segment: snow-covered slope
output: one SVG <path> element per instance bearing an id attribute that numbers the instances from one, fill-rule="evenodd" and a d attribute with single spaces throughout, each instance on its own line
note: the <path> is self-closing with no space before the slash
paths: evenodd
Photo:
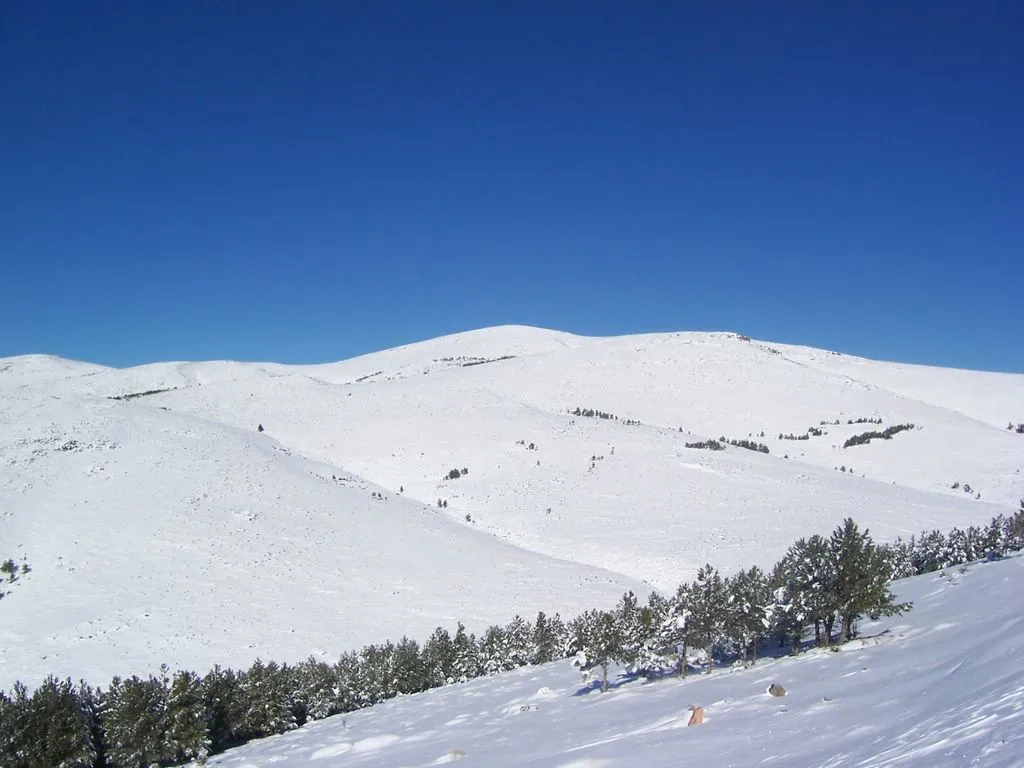
<path id="1" fill-rule="evenodd" d="M 0 359 L 0 557 L 24 557 L 34 569 L 0 606 L 0 685 L 59 673 L 101 682 L 116 673 L 147 672 L 161 662 L 204 669 L 215 663 L 245 665 L 254 658 L 297 660 L 407 633 L 423 639 L 432 627 L 462 620 L 472 629 L 542 609 L 567 613 L 612 602 L 625 589 L 671 588 L 708 560 L 724 570 L 773 562 L 796 537 L 831 530 L 844 516 L 853 516 L 879 539 L 985 521 L 1024 496 L 1024 437 L 1005 430 L 1006 421 L 1024 421 L 1024 376 L 900 366 L 744 339 L 733 334 L 686 333 L 590 339 L 531 327 L 500 327 L 451 336 L 331 364 L 164 363 L 120 370 L 40 356 Z M 765 443 L 770 455 L 731 447 L 721 453 L 687 448 L 684 444 L 721 436 Z M 842 449 L 853 434 L 904 423 L 917 425 L 888 439 Z M 614 413 L 618 420 L 571 415 L 576 406 Z M 779 440 L 835 420 L 807 440 Z M 882 424 L 846 424 L 856 418 L 881 418 Z M 470 470 L 464 477 L 444 479 L 452 468 Z"/>
<path id="2" fill-rule="evenodd" d="M 905 616 L 863 626 L 863 636 L 832 651 L 814 650 L 795 658 L 767 659 L 750 669 L 726 669 L 705 677 L 644 681 L 620 679 L 606 694 L 584 684 L 566 662 L 521 670 L 385 702 L 369 709 L 317 722 L 288 734 L 255 742 L 210 759 L 209 765 L 225 768 L 344 766 L 430 766 L 455 760 L 464 766 L 592 768 L 785 765 L 794 768 L 981 766 L 1015 768 L 1024 762 L 1024 562 L 1021 557 L 898 582 L 898 598 L 915 602 L 913 610 Z M 689 705 L 704 706 L 704 724 L 688 728 Z M 774 698 L 766 692 L 773 682 L 787 689 L 786 697 Z"/>

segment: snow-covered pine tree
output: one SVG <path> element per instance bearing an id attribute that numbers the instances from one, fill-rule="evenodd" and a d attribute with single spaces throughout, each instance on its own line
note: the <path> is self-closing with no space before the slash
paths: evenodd
<path id="1" fill-rule="evenodd" d="M 971 560 L 966 532 L 955 526 L 945 538 L 945 545 L 941 551 L 939 561 L 942 568 L 946 568 L 964 564 Z"/>
<path id="2" fill-rule="evenodd" d="M 342 654 L 333 666 L 337 684 L 337 712 L 344 712 L 354 711 L 365 705 L 360 699 L 358 690 L 360 678 L 360 655 L 352 650 Z"/>
<path id="3" fill-rule="evenodd" d="M 28 696 L 25 686 L 21 682 L 16 682 L 10 695 L 0 690 L 0 765 L 21 768 L 27 748 L 31 745 L 28 726 L 29 719 Z"/>
<path id="4" fill-rule="evenodd" d="M 109 689 L 101 697 L 101 721 L 107 746 L 107 761 L 109 768 L 147 768 L 151 765 L 158 765 L 166 760 L 164 714 L 168 693 L 165 675 L 160 678 L 150 677 L 147 681 L 134 676 L 126 679 L 114 678 Z"/>
<path id="5" fill-rule="evenodd" d="M 438 626 L 424 645 L 422 651 L 429 688 L 445 685 L 454 682 L 453 672 L 455 657 L 454 643 L 448 630 L 443 627 Z"/>
<path id="6" fill-rule="evenodd" d="M 467 632 L 465 626 L 459 621 L 452 643 L 454 655 L 452 675 L 455 681 L 460 683 L 479 677 L 482 673 L 478 644 L 475 635 Z"/>
<path id="7" fill-rule="evenodd" d="M 686 677 L 689 663 L 688 650 L 691 644 L 692 630 L 692 615 L 689 607 L 690 597 L 690 585 L 681 583 L 665 607 L 664 616 L 658 628 L 654 648 L 662 653 L 668 658 L 675 660 L 675 673 L 682 678 Z"/>
<path id="8" fill-rule="evenodd" d="M 530 664 L 542 664 L 550 662 L 562 657 L 562 653 L 565 640 L 566 628 L 558 614 L 550 618 L 541 610 L 534 623 L 534 629 L 531 644 L 531 651 Z"/>
<path id="9" fill-rule="evenodd" d="M 933 530 L 929 532 L 924 532 L 916 539 L 911 540 L 912 557 L 916 574 L 929 573 L 945 567 L 942 560 L 944 551 L 946 547 L 945 537 L 943 533 L 937 530 Z"/>
<path id="10" fill-rule="evenodd" d="M 566 656 L 573 656 L 573 665 L 584 672 L 599 668 L 602 674 L 601 690 L 606 691 L 609 685 L 608 672 L 611 663 L 621 656 L 622 648 L 620 628 L 613 613 L 596 609 L 592 609 L 574 619 L 569 625 L 566 646 Z"/>
<path id="11" fill-rule="evenodd" d="M 244 718 L 244 730 L 253 738 L 258 738 L 285 733 L 297 727 L 292 705 L 291 687 L 288 670 L 273 662 L 265 664 L 258 658 L 247 672 L 243 681 L 243 687 L 246 693 L 248 708 Z"/>
<path id="12" fill-rule="evenodd" d="M 708 563 L 699 569 L 695 580 L 689 589 L 689 609 L 691 613 L 691 624 L 695 643 L 706 650 L 707 658 L 706 672 L 710 675 L 713 665 L 713 650 L 724 638 L 727 596 L 723 579 L 717 570 Z"/>
<path id="13" fill-rule="evenodd" d="M 663 608 L 664 601 L 653 592 L 647 604 L 641 605 L 633 592 L 629 591 L 622 596 L 614 611 L 620 634 L 620 651 L 616 660 L 624 665 L 628 674 L 646 674 L 661 666 L 662 660 L 660 654 L 654 652 L 655 640 L 663 616 L 658 615 L 652 605 Z"/>
<path id="14" fill-rule="evenodd" d="M 833 532 L 830 542 L 837 568 L 837 574 L 834 591 L 837 609 L 842 622 L 844 639 L 849 642 L 856 634 L 855 621 L 866 614 L 871 619 L 900 614 L 910 609 L 911 603 L 897 603 L 890 589 L 892 572 L 889 562 L 882 551 L 874 545 L 867 530 L 861 532 L 852 518 L 848 518 Z"/>
<path id="15" fill-rule="evenodd" d="M 670 611 L 671 602 L 659 593 L 651 592 L 648 597 L 647 604 L 640 609 L 640 627 L 633 632 L 641 638 L 635 653 L 635 659 L 632 663 L 632 671 L 640 675 L 647 675 L 666 668 L 674 663 L 675 649 L 666 649 L 662 636 L 664 623 Z"/>
<path id="16" fill-rule="evenodd" d="M 97 759 L 97 746 L 95 742 L 91 714 L 70 679 L 59 680 L 50 675 L 26 701 L 22 714 L 23 719 L 13 732 L 21 738 L 21 763 L 31 768 L 51 765 L 55 768 L 91 768 Z M 8 763 L 15 766 L 17 758 Z"/>
<path id="17" fill-rule="evenodd" d="M 397 694 L 406 695 L 424 691 L 429 687 L 427 670 L 417 641 L 403 636 L 395 648 L 393 659 L 393 687 Z"/>
<path id="18" fill-rule="evenodd" d="M 336 667 L 312 656 L 298 666 L 296 676 L 299 687 L 303 690 L 308 720 L 313 721 L 321 720 L 340 712 L 338 697 L 338 676 Z"/>
<path id="19" fill-rule="evenodd" d="M 494 675 L 512 668 L 508 659 L 505 631 L 501 626 L 491 625 L 485 631 L 479 643 L 479 654 L 482 670 L 485 675 Z"/>
<path id="20" fill-rule="evenodd" d="M 753 662 L 757 657 L 757 648 L 763 641 L 769 629 L 772 600 L 767 578 L 756 565 L 749 569 L 738 572 L 735 576 L 726 580 L 726 590 L 728 594 L 728 606 L 725 630 L 727 636 L 737 649 L 744 665 L 747 661 L 748 653 L 752 654 Z"/>
<path id="21" fill-rule="evenodd" d="M 393 686 L 394 677 L 393 670 L 394 644 L 388 641 L 383 644 L 374 644 L 366 646 L 361 652 L 356 683 L 356 697 L 361 707 L 370 706 L 393 697 L 397 692 Z"/>
<path id="22" fill-rule="evenodd" d="M 882 546 L 890 565 L 894 579 L 901 579 L 916 575 L 911 544 L 898 537 L 893 544 Z"/>
<path id="23" fill-rule="evenodd" d="M 245 715 L 248 709 L 247 698 L 239 676 L 232 670 L 216 666 L 204 677 L 202 689 L 205 710 L 207 714 L 211 754 L 220 752 L 245 742 L 249 738 L 245 731 Z"/>
<path id="24" fill-rule="evenodd" d="M 517 613 L 510 623 L 504 628 L 507 662 L 511 670 L 531 663 L 533 626 Z"/>
<path id="25" fill-rule="evenodd" d="M 210 753 L 210 741 L 201 679 L 192 671 L 179 671 L 172 676 L 165 712 L 165 753 L 175 765 L 194 760 L 203 765 Z"/>

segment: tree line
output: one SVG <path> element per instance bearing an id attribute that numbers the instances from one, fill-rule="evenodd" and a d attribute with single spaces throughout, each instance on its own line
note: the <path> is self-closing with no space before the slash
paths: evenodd
<path id="1" fill-rule="evenodd" d="M 51 676 L 31 693 L 20 682 L 9 692 L 0 692 L 0 765 L 10 768 L 143 768 L 177 765 L 209 756 L 254 739 L 287 732 L 308 722 L 363 708 L 388 699 L 566 657 L 587 676 L 599 674 L 601 688 L 607 689 L 612 665 L 620 665 L 627 676 L 686 675 L 692 671 L 710 672 L 716 664 L 754 661 L 761 650 L 798 654 L 807 643 L 827 644 L 855 638 L 860 620 L 901 613 L 912 606 L 895 601 L 890 581 L 1024 548 L 1024 500 L 1013 516 L 999 515 L 988 526 L 929 532 L 888 545 L 876 543 L 849 518 L 828 535 L 797 539 L 769 572 L 755 566 L 725 577 L 709 564 L 667 596 L 653 591 L 644 602 L 628 591 L 613 608 L 589 610 L 569 621 L 540 612 L 532 622 L 517 615 L 506 626 L 491 625 L 478 638 L 460 622 L 453 633 L 439 626 L 423 644 L 407 637 L 346 652 L 333 664 L 314 658 L 292 665 L 260 660 L 241 672 L 217 666 L 202 677 L 191 671 L 170 672 L 164 665 L 156 675 L 113 679 L 105 690 Z"/>

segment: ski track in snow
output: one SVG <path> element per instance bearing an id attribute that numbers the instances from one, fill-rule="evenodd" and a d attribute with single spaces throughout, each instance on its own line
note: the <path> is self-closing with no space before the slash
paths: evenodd
<path id="1" fill-rule="evenodd" d="M 50 673 L 105 685 L 113 675 L 150 674 L 162 663 L 203 673 L 213 665 L 247 666 L 257 657 L 295 663 L 311 655 L 333 661 L 343 651 L 406 634 L 423 641 L 434 627 L 464 621 L 471 632 L 541 610 L 569 615 L 613 603 L 623 591 L 671 590 L 707 561 L 725 571 L 773 563 L 796 537 L 829 530 L 850 515 L 880 540 L 980 522 L 1013 509 L 1024 492 L 1024 437 L 1005 430 L 1007 420 L 1024 421 L 1024 376 L 909 366 L 739 338 L 732 334 L 686 333 L 592 339 L 532 328 L 502 327 L 451 336 L 331 364 L 306 366 L 226 362 L 156 364 L 121 370 L 40 355 L 0 359 L 0 556 L 27 560 L 33 569 L 0 605 L 0 688 L 20 679 L 32 686 Z M 732 447 L 719 453 L 685 448 L 684 444 L 721 436 L 765 442 L 770 456 Z M 920 428 L 845 450 L 840 445 L 851 435 L 908 421 Z M 777 439 L 835 418 L 843 422 L 804 442 Z M 612 412 L 619 421 L 571 416 L 576 406 Z M 844 423 L 858 417 L 882 417 L 884 425 Z M 456 480 L 443 479 L 450 469 L 466 467 L 470 473 Z M 949 487 L 968 482 L 981 499 Z"/>

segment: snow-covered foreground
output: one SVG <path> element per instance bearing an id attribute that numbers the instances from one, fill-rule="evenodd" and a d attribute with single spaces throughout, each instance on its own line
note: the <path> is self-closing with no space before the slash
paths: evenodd
<path id="1" fill-rule="evenodd" d="M 621 680 L 606 694 L 582 683 L 566 662 L 521 670 L 386 702 L 370 709 L 313 723 L 297 731 L 253 743 L 212 758 L 209 765 L 229 768 L 344 766 L 426 766 L 458 760 L 466 766 L 646 767 L 692 765 L 707 768 L 765 765 L 820 768 L 900 766 L 904 768 L 981 765 L 991 768 L 1024 766 L 1024 558 L 1017 558 L 917 577 L 897 583 L 898 598 L 915 602 L 913 610 L 904 616 L 864 625 L 862 637 L 833 651 L 813 650 L 795 658 L 767 659 L 750 669 L 727 669 L 681 681 L 671 678 L 648 682 Z M 704 724 L 687 728 L 689 705 L 704 706 Z M 766 692 L 772 682 L 784 686 L 788 695 L 777 699 Z"/>
<path id="2" fill-rule="evenodd" d="M 897 365 L 708 332 L 590 339 L 534 328 L 502 327 L 451 336 L 331 364 L 162 363 L 121 370 L 41 356 L 0 359 L 0 557 L 27 561 L 33 569 L 0 604 L 0 688 L 20 679 L 32 686 L 50 673 L 105 685 L 113 675 L 150 674 L 162 664 L 204 672 L 216 664 L 245 668 L 257 657 L 286 663 L 325 657 L 404 635 L 424 641 L 434 627 L 463 621 L 471 632 L 541 610 L 569 617 L 586 609 L 611 606 L 624 591 L 672 590 L 708 561 L 727 574 L 743 566 L 770 567 L 797 537 L 828 532 L 850 515 L 882 542 L 932 528 L 966 527 L 1015 510 L 1024 490 L 1024 436 L 1006 429 L 1007 421 L 1024 422 L 1024 376 Z M 732 447 L 715 452 L 685 446 L 719 436 L 763 442 L 770 454 Z M 850 436 L 910 422 L 916 426 L 887 439 L 843 449 Z M 613 413 L 618 419 L 572 415 L 576 407 Z M 465 468 L 469 474 L 448 480 L 449 470 Z"/>

